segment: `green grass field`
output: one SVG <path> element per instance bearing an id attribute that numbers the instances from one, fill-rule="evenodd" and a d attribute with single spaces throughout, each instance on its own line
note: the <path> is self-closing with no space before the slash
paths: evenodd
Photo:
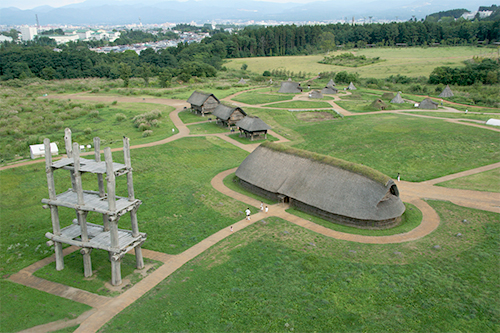
<path id="1" fill-rule="evenodd" d="M 135 331 L 147 329 L 152 332 L 168 327 L 170 331 L 246 331 L 252 329 L 269 332 L 284 331 L 310 332 L 319 331 L 472 331 L 476 332 L 495 331 L 499 329 L 498 264 L 498 237 L 500 230 L 496 214 L 458 207 L 446 202 L 430 202 L 443 219 L 436 233 L 410 243 L 380 245 L 360 244 L 327 238 L 276 218 L 267 218 L 222 241 L 184 266 L 105 325 L 101 332 Z M 472 222 L 469 226 L 458 221 L 463 218 Z M 435 244 L 442 246 L 440 250 L 432 249 Z M 454 236 L 457 232 L 462 232 L 462 238 Z"/>
<path id="2" fill-rule="evenodd" d="M 495 49 L 482 49 L 474 47 L 440 47 L 438 48 L 376 48 L 351 50 L 356 56 L 363 55 L 369 58 L 379 57 L 385 61 L 375 64 L 356 68 L 323 64 L 317 63 L 323 59 L 324 55 L 273 57 L 258 57 L 235 59 L 230 60 L 225 66 L 230 69 L 238 69 L 246 62 L 249 71 L 261 74 L 266 70 L 281 69 L 292 71 L 296 73 L 307 71 L 311 78 L 321 72 L 335 72 L 346 71 L 350 73 L 358 72 L 363 77 L 383 78 L 399 74 L 413 77 L 428 76 L 436 66 L 463 66 L 462 61 L 477 56 L 497 53 Z M 346 51 L 330 52 L 330 55 L 336 55 Z"/>
<path id="3" fill-rule="evenodd" d="M 496 119 L 500 119 L 500 114 L 495 114 L 497 115 L 489 114 L 491 115 L 486 114 L 458 113 L 438 112 L 426 111 L 412 111 L 412 114 L 417 114 L 435 117 L 437 117 L 455 119 L 477 120 L 486 121 L 492 118 Z"/>
<path id="4" fill-rule="evenodd" d="M 224 133 L 228 133 L 230 132 L 228 128 L 224 126 L 224 127 L 215 123 L 215 119 L 210 122 L 198 124 L 190 125 L 188 127 L 190 131 L 190 134 L 207 134 Z M 205 120 L 208 117 L 204 117 Z"/>
<path id="5" fill-rule="evenodd" d="M 256 137 L 252 142 L 249 138 L 244 137 L 240 137 L 240 133 L 235 133 L 233 134 L 227 135 L 234 140 L 244 144 L 251 144 L 260 143 L 265 141 L 269 141 L 273 142 L 275 141 L 279 141 L 279 139 L 269 134 L 267 134 L 267 139 L 264 138 L 264 136 L 260 136 Z"/>
<path id="6" fill-rule="evenodd" d="M 279 94 L 281 95 L 253 92 L 247 92 L 249 93 L 244 93 L 232 98 L 232 100 L 243 103 L 247 104 L 254 105 L 269 103 L 281 101 L 290 100 L 293 98 L 293 95 L 287 95 Z"/>
<path id="7" fill-rule="evenodd" d="M 332 108 L 332 106 L 328 103 L 324 102 L 312 101 L 286 101 L 288 102 L 283 102 L 270 104 L 266 104 L 266 107 L 273 108 L 299 109 L 309 109 L 328 108 Z"/>
<path id="8" fill-rule="evenodd" d="M 91 309 L 91 307 L 86 305 L 21 285 L 15 283 L 1 278 L 0 283 L 0 301 L 1 305 L 0 318 L 1 323 L 0 328 L 1 332 L 16 332 L 49 322 L 66 319 L 68 320 L 76 318 L 83 313 Z"/>
<path id="9" fill-rule="evenodd" d="M 178 115 L 181 120 L 184 124 L 196 123 L 197 122 L 205 121 L 208 119 L 192 112 L 188 109 L 187 109 L 178 113 Z"/>
<path id="10" fill-rule="evenodd" d="M 495 192 L 500 193 L 500 169 L 492 169 L 494 170 L 487 171 L 480 173 L 464 177 L 459 178 L 444 182 L 436 184 L 438 186 L 461 189 L 480 191 Z"/>

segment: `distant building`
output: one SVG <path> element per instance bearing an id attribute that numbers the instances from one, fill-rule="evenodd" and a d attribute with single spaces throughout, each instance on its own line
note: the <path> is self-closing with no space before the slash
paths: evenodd
<path id="1" fill-rule="evenodd" d="M 4 36 L 5 35 L 0 35 L 0 42 L 11 42 L 13 40 L 12 37 Z"/>
<path id="2" fill-rule="evenodd" d="M 37 33 L 37 29 L 38 28 L 34 27 L 25 26 L 20 28 L 21 32 L 21 37 L 23 41 L 29 41 L 33 40 L 36 35 L 39 33 Z"/>
<path id="3" fill-rule="evenodd" d="M 55 40 L 58 45 L 67 43 L 71 41 L 75 42 L 79 40 L 79 36 L 75 34 L 73 35 L 51 35 L 45 36 L 51 39 Z"/>
<path id="4" fill-rule="evenodd" d="M 45 145 L 43 144 L 38 144 L 34 145 L 30 145 L 30 153 L 31 159 L 34 159 L 45 156 Z M 50 145 L 50 149 L 51 155 L 58 155 L 58 148 L 56 143 L 51 141 Z"/>

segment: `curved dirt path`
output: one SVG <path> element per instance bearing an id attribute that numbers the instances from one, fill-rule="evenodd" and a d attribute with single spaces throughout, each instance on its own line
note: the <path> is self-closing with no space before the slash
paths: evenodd
<path id="1" fill-rule="evenodd" d="M 76 332 L 95 332 L 115 316 L 187 262 L 233 233 L 229 228 L 225 228 L 178 255 L 172 256 L 152 251 L 143 250 L 145 256 L 164 262 L 162 266 L 122 294 L 112 299 L 78 290 L 73 290 L 69 287 L 32 279 L 31 273 L 55 259 L 49 257 L 28 267 L 13 275 L 12 280 L 49 292 L 94 306 L 93 309 L 70 321 L 59 321 L 31 328 L 26 332 L 46 332 L 80 324 Z M 288 213 L 278 204 L 270 206 L 268 215 L 261 212 L 252 216 L 251 222 L 244 219 L 233 224 L 234 233 L 247 226 L 267 216 L 277 216 L 308 229 L 333 238 L 362 243 L 381 244 L 406 242 L 420 238 L 435 230 L 439 224 L 439 216 L 422 198 L 432 198 L 451 201 L 464 206 L 493 211 L 500 212 L 499 201 L 500 194 L 494 193 L 450 189 L 434 186 L 436 182 L 457 178 L 498 167 L 500 163 L 491 165 L 421 183 L 399 182 L 399 186 L 402 190 L 402 199 L 417 206 L 423 212 L 423 219 L 420 226 L 407 233 L 389 236 L 378 236 L 374 237 L 342 233 L 318 225 Z M 154 146 L 167 143 L 186 136 L 207 136 L 205 135 L 190 135 L 188 127 L 180 120 L 178 114 L 188 104 L 182 101 L 147 98 L 100 96 L 83 96 L 75 94 L 54 97 L 64 99 L 69 98 L 107 102 L 113 101 L 162 104 L 177 107 L 169 115 L 179 132 L 171 137 L 158 141 L 130 147 L 134 149 Z M 225 187 L 222 180 L 237 168 L 233 168 L 216 175 L 211 182 L 212 186 L 223 193 L 255 207 L 261 205 L 259 201 L 233 191 Z M 259 144 L 242 144 L 230 138 L 225 133 L 212 134 L 240 148 L 252 152 Z M 1 170 L 24 165 L 45 162 L 41 159 L 2 167 Z M 346 115 L 362 115 L 359 113 L 352 113 L 339 107 L 333 100 L 329 103 Z M 282 143 L 289 140 L 270 130 L 271 135 L 278 137 Z M 247 91 L 242 91 L 228 97 L 233 97 Z M 118 151 L 122 148 L 116 148 L 112 151 Z M 445 120 L 448 118 L 437 118 Z"/>

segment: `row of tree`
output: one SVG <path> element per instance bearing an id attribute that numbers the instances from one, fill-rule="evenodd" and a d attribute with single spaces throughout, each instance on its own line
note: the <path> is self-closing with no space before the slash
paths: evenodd
<path id="1" fill-rule="evenodd" d="M 121 53 L 100 54 L 90 51 L 83 43 L 70 43 L 55 50 L 51 41 L 47 37 L 22 45 L 6 42 L 0 47 L 0 79 L 5 80 L 34 76 L 46 79 L 57 79 L 91 77 L 105 77 L 113 79 L 133 76 L 142 77 L 147 81 L 149 77 L 161 74 L 166 85 L 166 78 L 176 76 L 185 82 L 193 76 L 204 77 L 212 77 L 221 69 L 224 59 L 241 57 L 307 54 L 328 50 L 337 49 L 339 45 L 364 47 L 368 44 L 391 45 L 404 43 L 410 46 L 426 45 L 433 42 L 450 43 L 456 41 L 460 43 L 473 43 L 480 40 L 500 41 L 500 21 L 479 21 L 475 22 L 459 20 L 449 24 L 426 22 L 414 22 L 358 25 L 338 24 L 307 26 L 290 25 L 270 27 L 249 27 L 232 34 L 218 30 L 209 38 L 205 38 L 201 43 L 183 44 L 156 52 L 152 49 L 147 49 L 138 54 L 132 50 Z M 145 36 L 128 31 L 123 38 L 141 38 Z"/>

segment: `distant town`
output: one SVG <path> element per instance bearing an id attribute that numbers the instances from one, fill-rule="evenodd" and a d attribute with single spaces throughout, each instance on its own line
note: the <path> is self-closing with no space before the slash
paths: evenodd
<path id="1" fill-rule="evenodd" d="M 144 49 L 151 48 L 156 51 L 170 47 L 174 47 L 181 43 L 189 43 L 199 42 L 204 38 L 210 36 L 210 31 L 221 29 L 228 32 L 238 31 L 246 26 L 273 26 L 294 24 L 299 25 L 321 25 L 333 23 L 348 23 L 354 25 L 361 25 L 371 23 L 403 22 L 399 20 L 372 20 L 372 17 L 350 18 L 345 17 L 342 21 L 329 21 L 288 22 L 268 21 L 256 21 L 250 20 L 246 22 L 226 20 L 222 23 L 214 22 L 201 24 L 194 22 L 187 23 L 190 26 L 204 28 L 199 31 L 184 31 L 176 30 L 178 23 L 149 24 L 145 25 L 141 23 L 115 26 L 94 26 L 90 27 L 65 25 L 49 25 L 45 26 L 35 25 L 12 26 L 0 25 L 0 42 L 16 42 L 21 43 L 31 41 L 41 37 L 46 37 L 55 41 L 57 45 L 81 41 L 85 42 L 102 41 L 99 46 L 88 48 L 97 53 L 121 52 L 132 50 L 139 54 Z M 161 32 L 172 32 L 177 38 L 158 41 L 120 45 L 108 45 L 118 40 L 124 30 L 141 31 L 155 35 Z M 488 10 L 480 10 L 471 12 L 464 12 L 460 18 L 470 20 L 489 17 L 494 11 Z M 13 30 L 20 32 L 17 41 L 6 34 Z M 46 34 L 57 30 L 63 33 L 55 34 Z"/>

